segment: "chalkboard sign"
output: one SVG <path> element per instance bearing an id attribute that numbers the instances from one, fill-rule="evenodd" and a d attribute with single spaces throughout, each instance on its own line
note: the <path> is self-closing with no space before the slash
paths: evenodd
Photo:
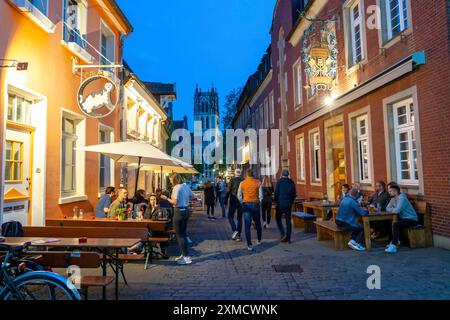
<path id="1" fill-rule="evenodd" d="M 204 206 L 204 192 L 202 191 L 193 191 L 197 199 L 197 202 L 191 202 L 191 206 L 192 210 L 199 211 L 204 211 L 205 207 Z"/>

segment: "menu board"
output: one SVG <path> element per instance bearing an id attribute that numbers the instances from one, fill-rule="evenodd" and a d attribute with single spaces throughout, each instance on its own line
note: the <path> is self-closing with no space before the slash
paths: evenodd
<path id="1" fill-rule="evenodd" d="M 204 201 L 204 191 L 193 191 L 197 199 L 197 201 L 195 202 L 191 202 L 191 206 L 192 210 L 199 211 L 203 211 L 205 210 Z"/>

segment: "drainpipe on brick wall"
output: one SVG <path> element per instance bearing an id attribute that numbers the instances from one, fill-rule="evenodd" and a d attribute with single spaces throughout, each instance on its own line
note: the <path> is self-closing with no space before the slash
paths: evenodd
<path id="1" fill-rule="evenodd" d="M 280 31 L 280 37 L 278 42 L 279 56 L 279 62 L 278 60 L 279 67 L 279 71 L 278 80 L 280 84 L 280 93 L 281 115 L 281 144 L 282 148 L 281 159 L 281 165 L 282 169 L 288 169 L 288 159 L 287 144 L 288 140 L 287 133 L 288 135 L 287 116 L 286 91 L 287 82 L 285 84 L 285 50 L 284 52 L 285 46 L 284 31 Z"/>

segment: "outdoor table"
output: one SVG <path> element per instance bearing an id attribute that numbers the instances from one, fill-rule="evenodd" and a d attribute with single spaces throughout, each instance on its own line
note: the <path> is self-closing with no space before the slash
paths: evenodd
<path id="1" fill-rule="evenodd" d="M 371 220 L 372 221 L 376 221 L 391 220 L 393 224 L 398 221 L 398 216 L 396 213 L 381 211 L 383 212 L 376 212 L 370 213 L 366 216 L 362 216 L 363 223 L 364 229 L 364 234 L 365 240 L 366 250 L 370 251 L 371 249 L 370 225 Z"/>
<path id="2" fill-rule="evenodd" d="M 314 215 L 316 210 L 320 212 L 320 216 L 323 220 L 325 219 L 327 210 L 331 209 L 334 207 L 339 207 L 339 204 L 338 204 L 334 202 L 313 201 L 306 201 L 308 202 L 303 202 L 303 208 L 305 213 L 308 213 L 308 208 L 312 209 Z"/>
<path id="3" fill-rule="evenodd" d="M 130 247 L 141 241 L 141 239 L 117 239 L 95 238 L 88 238 L 85 243 L 80 243 L 78 238 L 58 238 L 59 241 L 40 244 L 31 244 L 35 241 L 49 239 L 45 237 L 37 237 L 33 238 L 27 237 L 7 237 L 2 244 L 4 244 L 12 246 L 25 244 L 42 247 L 61 248 L 71 248 L 75 249 L 88 248 L 95 248 L 102 251 L 102 275 L 107 276 L 107 261 L 106 261 L 109 250 L 114 250 L 116 255 L 111 255 L 115 264 L 115 298 L 118 299 L 119 262 L 119 255 L 120 249 Z M 102 294 L 104 300 L 106 297 L 106 289 L 104 286 Z"/>
<path id="4" fill-rule="evenodd" d="M 65 219 L 46 219 L 46 226 L 77 227 L 108 227 L 115 228 L 113 227 L 142 228 L 147 228 L 153 231 L 157 232 L 161 232 L 166 231 L 167 227 L 168 220 L 149 220 L 145 219 L 139 220 L 128 220 L 120 221 L 113 219 L 104 218 L 88 219 L 74 219 L 69 218 Z"/>

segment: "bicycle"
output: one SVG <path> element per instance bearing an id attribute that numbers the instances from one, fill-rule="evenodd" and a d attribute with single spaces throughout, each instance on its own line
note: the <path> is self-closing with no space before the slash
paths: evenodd
<path id="1" fill-rule="evenodd" d="M 71 281 L 60 275 L 49 271 L 39 271 L 44 269 L 35 263 L 19 257 L 30 243 L 19 245 L 10 245 L 0 243 L 0 251 L 6 251 L 6 255 L 3 258 L 0 269 L 0 300 L 81 300 L 80 294 Z"/>

